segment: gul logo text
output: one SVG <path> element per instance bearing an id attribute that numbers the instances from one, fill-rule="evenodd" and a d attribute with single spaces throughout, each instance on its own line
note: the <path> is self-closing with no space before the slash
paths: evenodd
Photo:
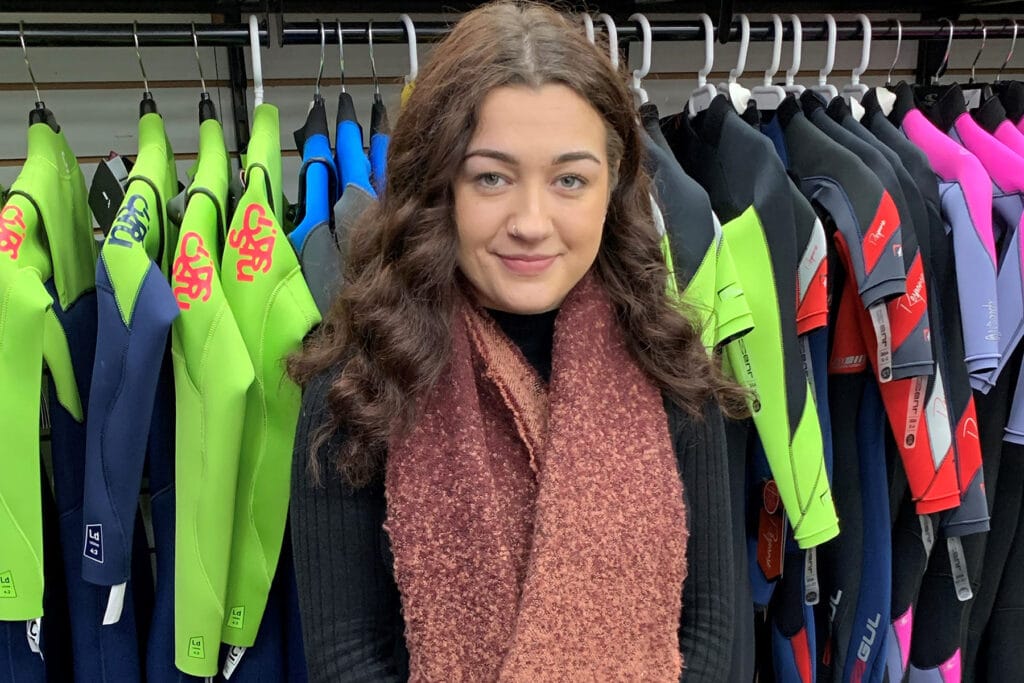
<path id="1" fill-rule="evenodd" d="M 149 229 L 150 214 L 147 200 L 142 195 L 134 194 L 126 199 L 121 210 L 112 225 L 108 239 L 113 244 L 124 247 L 130 247 L 135 243 L 142 243 Z"/>

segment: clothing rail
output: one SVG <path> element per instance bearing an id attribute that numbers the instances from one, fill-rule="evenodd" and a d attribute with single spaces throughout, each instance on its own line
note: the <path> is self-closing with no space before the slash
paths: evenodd
<path id="1" fill-rule="evenodd" d="M 695 41 L 704 39 L 703 24 L 698 20 L 658 20 L 653 12 L 649 16 L 653 40 L 659 41 Z M 280 45 L 320 44 L 320 26 L 318 22 L 285 22 L 278 36 Z M 945 21 L 902 21 L 902 40 L 944 39 L 949 37 L 950 24 Z M 376 22 L 372 24 L 373 43 L 404 43 L 407 39 L 404 26 L 401 22 Z M 828 36 L 827 27 L 822 14 L 799 15 L 803 22 L 802 41 L 826 41 Z M 424 42 L 435 42 L 448 33 L 449 25 L 444 22 L 415 22 L 416 40 Z M 872 40 L 897 40 L 899 32 L 897 22 L 892 19 L 872 19 Z M 1013 19 L 999 19 L 984 23 L 987 39 L 1015 37 Z M 342 21 L 344 43 L 367 43 L 367 24 Z M 862 29 L 859 21 L 837 21 L 837 41 L 862 40 Z M 620 41 L 638 41 L 643 36 L 638 24 L 616 17 L 616 25 Z M 774 27 L 771 21 L 751 21 L 750 26 L 750 41 L 772 41 L 774 34 Z M 983 26 L 974 20 L 953 23 L 955 38 L 982 38 Z M 324 26 L 327 43 L 337 43 L 336 24 L 325 19 Z M 783 18 L 783 39 L 792 41 L 793 26 Z M 731 35 L 738 36 L 739 20 L 731 24 Z M 602 22 L 595 22 L 595 31 L 600 32 L 603 28 Z M 1018 20 L 1019 29 L 1024 29 L 1024 17 Z"/>
<path id="2" fill-rule="evenodd" d="M 24 25 L 24 39 L 27 46 L 76 47 L 134 46 L 133 24 L 32 23 Z M 144 46 L 193 46 L 192 24 L 139 24 L 137 29 L 138 43 Z M 243 24 L 195 24 L 196 38 L 200 46 L 244 46 L 249 44 L 249 28 Z M 652 39 L 660 41 L 695 41 L 704 39 L 703 25 L 697 20 L 659 20 L 651 14 Z M 320 43 L 320 24 L 316 22 L 285 22 L 277 32 L 278 45 L 314 45 Z M 940 21 L 902 21 L 902 39 L 907 40 L 943 39 L 949 36 L 950 24 Z M 404 25 L 398 21 L 373 22 L 372 30 L 374 43 L 403 43 L 407 41 Z M 415 22 L 416 37 L 419 42 L 437 42 L 450 31 L 450 22 Z M 820 14 L 803 15 L 802 40 L 807 41 L 824 41 L 827 37 L 827 28 Z M 350 44 L 368 44 L 368 22 L 343 21 L 341 26 L 344 42 Z M 895 19 L 872 20 L 872 40 L 896 40 L 899 32 Z M 1013 38 L 1014 29 L 1013 20 L 994 20 L 983 25 L 988 38 Z M 952 22 L 955 38 L 982 38 L 983 26 L 976 20 Z M 861 24 L 856 21 L 839 21 L 837 25 L 837 41 L 861 40 Z M 18 24 L 0 24 L 0 47 L 20 46 L 21 29 Z M 750 23 L 750 40 L 767 41 L 774 39 L 772 22 L 758 21 Z M 640 28 L 633 22 L 623 21 L 617 24 L 620 41 L 640 40 Z M 327 43 L 337 44 L 336 21 L 329 19 L 323 23 Z M 793 28 L 790 22 L 783 21 L 783 39 L 792 40 Z M 269 43 L 269 31 L 264 23 L 260 29 L 260 42 L 266 47 Z M 740 23 L 736 20 L 731 26 L 733 36 Z M 1018 22 L 1024 28 L 1024 17 Z"/>

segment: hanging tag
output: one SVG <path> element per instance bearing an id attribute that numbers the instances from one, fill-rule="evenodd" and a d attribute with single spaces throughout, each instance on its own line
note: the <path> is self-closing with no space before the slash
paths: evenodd
<path id="1" fill-rule="evenodd" d="M 934 545 L 935 539 L 933 524 L 930 515 L 919 515 L 919 520 L 921 528 L 921 539 L 925 549 L 926 557 L 930 557 L 930 554 Z"/>
<path id="2" fill-rule="evenodd" d="M 801 355 L 805 377 L 806 377 L 812 396 L 816 395 L 816 391 L 811 354 L 808 337 L 805 335 L 799 338 Z"/>
<path id="3" fill-rule="evenodd" d="M 780 496 L 775 482 L 770 480 L 764 484 L 762 491 L 763 504 L 760 511 L 759 524 L 757 554 L 758 563 L 766 579 L 770 581 L 781 577 L 784 559 L 786 527 Z"/>
<path id="4" fill-rule="evenodd" d="M 126 584 L 122 583 L 111 587 L 105 614 L 103 620 L 103 625 L 111 625 L 119 622 L 123 610 L 126 588 Z"/>
<path id="5" fill-rule="evenodd" d="M 881 382 L 886 383 L 892 380 L 892 366 L 891 331 L 887 309 L 884 303 L 872 305 L 869 309 L 877 343 L 877 373 Z"/>
<path id="6" fill-rule="evenodd" d="M 816 605 L 819 603 L 820 593 L 818 578 L 816 547 L 812 547 L 805 551 L 805 561 L 804 574 L 805 592 L 804 601 L 806 605 Z"/>
<path id="7" fill-rule="evenodd" d="M 972 599 L 973 595 L 969 580 L 966 564 L 966 560 L 962 546 L 961 541 L 959 537 L 952 537 L 947 539 L 947 546 L 954 584 L 958 600 L 962 602 Z"/>
<path id="8" fill-rule="evenodd" d="M 231 646 L 228 650 L 222 673 L 223 677 L 228 680 L 237 668 L 246 651 L 246 647 L 235 646 Z"/>
<path id="9" fill-rule="evenodd" d="M 921 416 L 925 400 L 926 376 L 912 377 L 908 397 L 905 427 L 903 438 L 904 445 L 908 448 L 913 448 L 915 444 Z"/>
<path id="10" fill-rule="evenodd" d="M 38 654 L 42 660 L 43 656 L 40 645 L 41 623 L 41 618 L 31 619 L 26 621 L 26 635 L 29 647 L 32 652 Z"/>
<path id="11" fill-rule="evenodd" d="M 129 169 L 123 158 L 115 154 L 109 158 L 101 160 L 97 166 L 90 188 L 88 202 L 100 228 L 104 235 L 108 232 L 125 195 L 128 182 Z"/>

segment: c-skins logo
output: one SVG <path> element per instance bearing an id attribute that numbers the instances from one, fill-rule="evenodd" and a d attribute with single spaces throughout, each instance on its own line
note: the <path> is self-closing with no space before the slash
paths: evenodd
<path id="1" fill-rule="evenodd" d="M 260 204 L 254 203 L 245 208 L 242 224 L 228 233 L 228 242 L 231 248 L 236 249 L 240 257 L 236 263 L 236 281 L 252 282 L 256 273 L 268 273 L 272 267 L 273 257 L 273 249 L 277 232 L 272 219 L 268 217 L 264 208 Z"/>
<path id="2" fill-rule="evenodd" d="M 102 524 L 92 524 L 86 526 L 86 531 L 84 553 L 83 553 L 86 558 L 101 564 L 104 562 L 103 557 L 102 528 Z"/>
<path id="3" fill-rule="evenodd" d="M 13 261 L 18 259 L 20 247 L 24 240 L 27 228 L 24 220 L 24 216 L 21 208 L 15 205 L 7 205 L 0 213 L 0 253 L 7 253 Z"/>

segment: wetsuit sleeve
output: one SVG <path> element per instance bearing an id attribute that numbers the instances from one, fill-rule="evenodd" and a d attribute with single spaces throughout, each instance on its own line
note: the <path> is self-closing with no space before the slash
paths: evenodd
<path id="1" fill-rule="evenodd" d="M 386 508 L 382 481 L 356 491 L 342 484 L 330 461 L 345 439 L 338 433 L 315 456 L 320 462 L 324 483 L 321 487 L 311 483 L 307 468 L 312 437 L 325 419 L 326 394 L 331 376 L 325 374 L 313 380 L 304 393 L 292 461 L 290 523 L 305 651 L 311 683 L 343 681 L 399 682 L 408 677 L 399 591 L 393 577 L 383 526 Z"/>
<path id="2" fill-rule="evenodd" d="M 197 192 L 190 200 L 181 229 L 172 270 L 173 293 L 181 313 L 171 328 L 176 411 L 175 462 L 176 532 L 174 588 L 175 610 L 175 664 L 180 671 L 195 676 L 214 676 L 218 670 L 218 648 L 198 647 L 194 644 L 220 642 L 228 575 L 238 466 L 247 392 L 255 374 L 243 339 L 225 297 L 215 265 L 217 219 L 214 202 L 204 192 Z"/>
<path id="3" fill-rule="evenodd" d="M 42 360 L 43 320 L 51 299 L 33 271 L 21 269 L 7 260 L 0 263 L 0 351 L 0 409 L 4 417 L 4 476 L 0 478 L 0 545 L 3 555 L 0 574 L 0 621 L 22 621 L 43 616 L 43 534 L 42 530 L 38 417 Z"/>
<path id="4" fill-rule="evenodd" d="M 728 461 L 723 419 L 717 407 L 711 404 L 705 407 L 703 420 L 698 423 L 689 422 L 683 430 L 676 427 L 684 420 L 678 408 L 667 406 L 686 501 L 689 532 L 687 547 L 687 577 L 684 583 L 679 638 L 684 667 L 682 679 L 689 683 L 696 681 L 718 682 L 731 664 L 734 636 L 734 602 L 737 598 L 741 567 L 735 563 L 729 538 L 733 531 L 730 504 Z"/>
<path id="5" fill-rule="evenodd" d="M 801 548 L 813 547 L 836 536 L 839 530 L 825 466 L 822 435 L 814 400 L 796 347 L 790 348 L 783 341 L 788 337 L 780 312 L 781 297 L 787 297 L 789 307 L 794 309 L 796 296 L 796 262 L 790 263 L 793 285 L 776 292 L 776 287 L 765 284 L 774 281 L 769 275 L 775 272 L 765 231 L 753 206 L 723 226 L 725 238 L 732 246 L 736 264 L 754 320 L 754 330 L 726 346 L 731 368 L 742 382 L 752 390 L 751 406 L 755 423 L 797 541 Z"/>
<path id="6" fill-rule="evenodd" d="M 96 280 L 98 313 L 97 350 L 89 399 L 83 511 L 82 578 L 97 585 L 114 586 L 127 582 L 130 576 L 134 525 L 149 430 L 159 376 L 170 326 L 179 313 L 169 283 L 145 250 L 144 241 L 149 230 L 159 230 L 155 216 L 163 209 L 148 182 L 133 182 L 101 251 Z"/>
<path id="7" fill-rule="evenodd" d="M 951 232 L 967 365 L 973 387 L 980 390 L 986 386 L 985 380 L 999 361 L 999 322 L 997 300 L 997 258 L 991 222 L 992 206 L 992 184 L 977 158 L 966 151 L 936 128 L 918 111 L 910 111 L 904 117 L 902 127 L 905 133 L 926 155 L 940 181 L 941 209 Z"/>

